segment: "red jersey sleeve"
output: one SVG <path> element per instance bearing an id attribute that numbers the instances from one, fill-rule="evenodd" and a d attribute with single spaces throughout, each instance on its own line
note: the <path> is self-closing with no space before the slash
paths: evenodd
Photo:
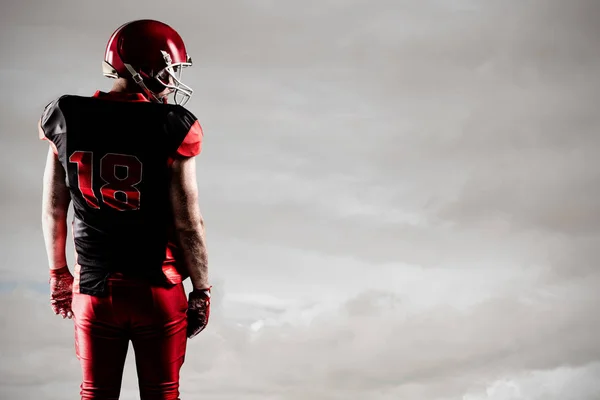
<path id="1" fill-rule="evenodd" d="M 199 155 L 202 149 L 203 139 L 203 130 L 197 118 L 191 112 L 180 106 L 173 106 L 167 116 L 167 126 L 169 134 L 170 149 L 169 152 L 169 164 L 175 159 L 190 158 Z"/>
<path id="2" fill-rule="evenodd" d="M 202 147 L 203 132 L 198 120 L 196 120 L 191 126 L 189 130 L 185 136 L 183 140 L 175 152 L 176 156 L 181 157 L 187 158 L 196 156 L 200 154 Z"/>

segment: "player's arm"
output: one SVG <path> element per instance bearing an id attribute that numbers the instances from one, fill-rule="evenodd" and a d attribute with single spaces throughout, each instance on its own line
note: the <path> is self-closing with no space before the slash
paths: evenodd
<path id="1" fill-rule="evenodd" d="M 196 163 L 194 157 L 175 159 L 171 165 L 170 197 L 173 210 L 175 228 L 179 244 L 183 254 L 184 262 L 195 290 L 203 290 L 210 287 L 208 277 L 208 258 L 205 237 L 204 223 L 198 203 L 198 188 L 196 178 Z"/>
<path id="2" fill-rule="evenodd" d="M 49 266 L 51 270 L 57 270 L 67 265 L 65 249 L 67 234 L 67 219 L 68 209 L 70 202 L 70 195 L 65 180 L 65 172 L 51 146 L 48 151 L 43 179 L 42 210 L 42 226 L 44 239 L 48 258 Z"/>
<path id="3" fill-rule="evenodd" d="M 60 163 L 56 151 L 56 147 L 51 145 L 48 151 L 43 177 L 42 212 L 42 227 L 49 265 L 50 303 L 55 314 L 60 315 L 64 318 L 72 318 L 73 314 L 71 309 L 73 278 L 67 265 L 65 250 L 67 235 L 67 219 L 70 196 L 65 180 L 65 172 Z M 37 124 L 41 135 L 43 135 L 41 125 Z"/>

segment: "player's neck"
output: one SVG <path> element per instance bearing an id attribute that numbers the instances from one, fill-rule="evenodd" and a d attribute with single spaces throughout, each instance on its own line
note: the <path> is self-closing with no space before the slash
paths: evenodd
<path id="1" fill-rule="evenodd" d="M 140 93 L 144 94 L 143 89 L 139 85 L 134 82 L 122 78 L 116 80 L 113 85 L 111 92 L 126 93 Z"/>

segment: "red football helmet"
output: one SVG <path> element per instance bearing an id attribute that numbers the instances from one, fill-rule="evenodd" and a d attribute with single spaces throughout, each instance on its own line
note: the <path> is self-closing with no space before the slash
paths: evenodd
<path id="1" fill-rule="evenodd" d="M 185 104 L 192 95 L 193 90 L 181 82 L 182 67 L 192 66 L 192 60 L 188 55 L 183 41 L 179 34 L 171 27 L 161 22 L 153 20 L 135 20 L 127 23 L 118 28 L 109 39 L 106 49 L 103 65 L 103 75 L 112 78 L 132 78 L 143 90 L 150 100 L 166 103 L 168 94 L 172 93 L 176 104 Z"/>

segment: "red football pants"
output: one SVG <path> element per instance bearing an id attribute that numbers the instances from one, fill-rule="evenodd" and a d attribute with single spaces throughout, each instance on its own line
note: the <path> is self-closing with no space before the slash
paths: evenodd
<path id="1" fill-rule="evenodd" d="M 186 315 L 187 301 L 183 285 L 179 284 L 168 288 L 153 287 L 146 283 L 123 278 L 111 277 L 108 282 L 109 297 L 98 297 L 74 292 L 72 306 L 74 318 L 76 355 L 81 364 L 83 375 L 80 394 L 82 400 L 115 400 L 119 398 L 123 372 L 129 341 L 131 341 L 134 349 L 141 400 L 179 400 L 179 373 L 184 360 L 187 341 L 186 331 L 187 325 Z"/>

